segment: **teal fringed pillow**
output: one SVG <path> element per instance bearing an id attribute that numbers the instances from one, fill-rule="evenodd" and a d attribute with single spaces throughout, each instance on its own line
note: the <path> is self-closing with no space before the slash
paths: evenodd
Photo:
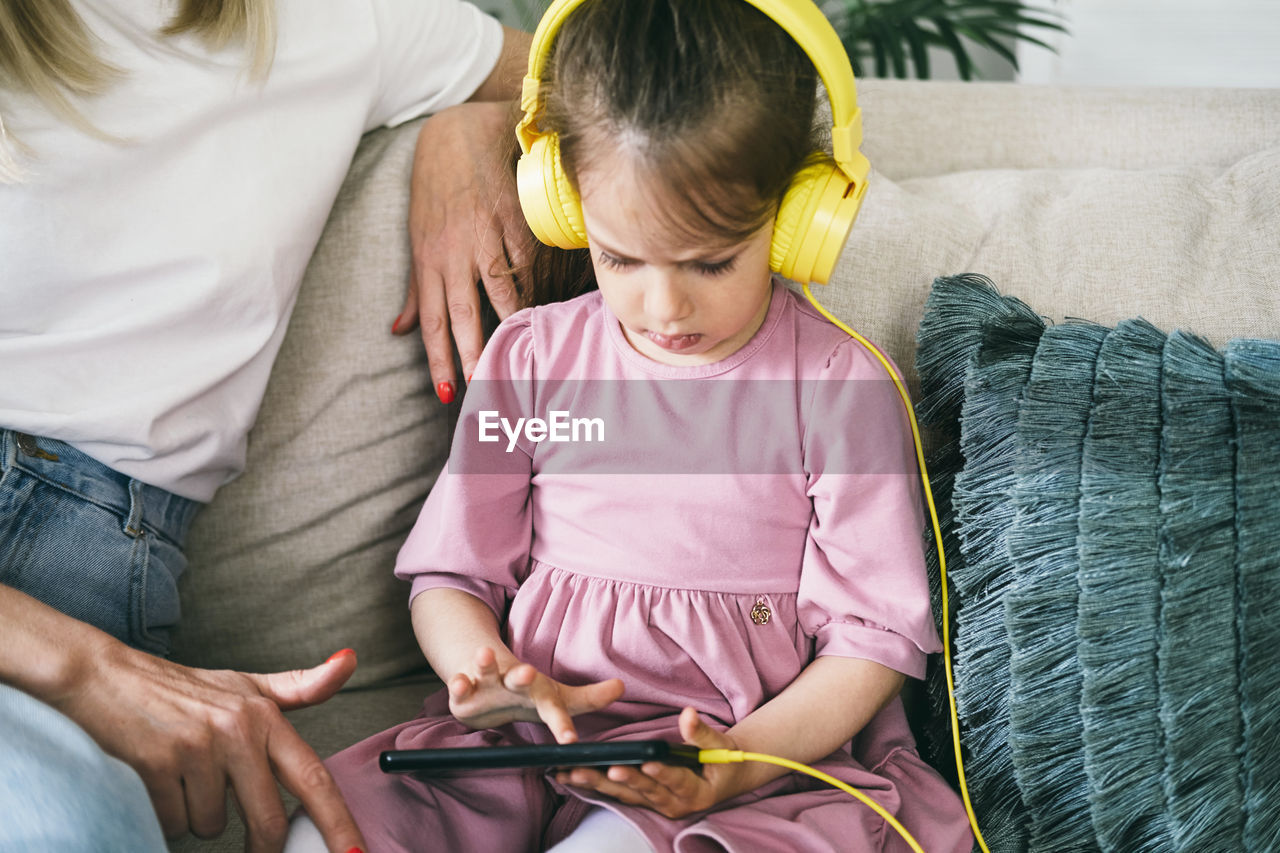
<path id="1" fill-rule="evenodd" d="M 1102 850 L 1152 850 L 1155 839 L 1167 836 L 1161 780 L 1163 770 L 1157 674 L 1160 591 L 1158 548 L 1160 513 L 1157 483 L 1161 425 L 1160 382 L 1165 335 L 1141 319 L 1122 322 L 1104 338 L 1095 368 L 1092 405 L 1081 460 L 1081 490 L 1077 539 L 1079 596 L 1076 618 L 1077 650 L 1083 685 L 1080 700 L 1089 815 Z"/>
<path id="2" fill-rule="evenodd" d="M 1162 438 L 1159 481 L 1161 525 L 1159 555 L 1162 582 L 1160 606 L 1161 630 L 1158 663 L 1165 764 L 1162 780 L 1167 803 L 1168 827 L 1176 850 L 1243 850 L 1243 797 L 1239 751 L 1242 743 L 1236 593 L 1235 421 L 1225 380 L 1223 356 L 1202 339 L 1176 330 L 1165 344 L 1162 380 Z"/>
<path id="3" fill-rule="evenodd" d="M 1007 538 L 1013 582 L 1003 604 L 1010 648 L 1010 745 L 1016 778 L 1029 816 L 1031 848 L 1070 851 L 1093 849 L 1087 809 L 1062 809 L 1063 801 L 1083 804 L 1087 781 L 1081 739 L 1083 725 L 1080 714 L 1082 678 L 1076 654 L 1077 566 L 1077 535 L 1081 458 L 1089 423 L 1095 366 L 1107 329 L 1093 324 L 1071 323 L 1049 328 L 1041 338 L 1018 413 L 1018 451 L 1013 467 L 1016 480 L 1012 498 L 1016 516 Z"/>
<path id="4" fill-rule="evenodd" d="M 1242 850 L 1275 849 L 1280 838 L 1280 661 L 1280 487 L 1280 343 L 1267 341 L 1232 341 L 1225 350 L 1225 375 L 1235 421 L 1236 453 L 1236 565 L 1240 643 L 1240 694 L 1243 728 L 1244 829 Z"/>
<path id="5" fill-rule="evenodd" d="M 1077 321 L 1048 327 L 1020 301 L 1001 296 L 988 280 L 970 275 L 936 280 L 918 333 L 919 415 L 935 441 L 930 474 L 947 553 L 957 710 L 967 785 L 984 839 L 992 851 L 1178 851 L 1271 849 L 1280 833 L 1280 588 L 1280 342 L 1234 341 L 1222 352 L 1180 330 L 1168 335 L 1138 318 L 1107 328 Z M 945 683 L 937 668 L 931 674 L 936 716 L 945 714 Z M 936 755 L 946 756 L 950 735 L 945 723 L 932 731 Z"/>
<path id="6" fill-rule="evenodd" d="M 937 282 L 927 304 L 922 336 L 931 343 L 920 346 L 917 367 L 926 390 L 921 402 L 921 423 L 939 427 L 944 449 L 942 469 L 952 468 L 955 475 L 936 481 L 935 500 L 945 521 L 944 542 L 950 540 L 949 593 L 956 616 L 954 631 L 957 711 L 963 740 L 971 749 L 965 760 L 971 796 L 983 804 L 995 843 L 988 842 L 993 853 L 1024 849 L 1025 827 L 1009 749 L 1008 646 L 998 602 L 1011 578 L 1003 546 L 1014 510 L 1008 496 L 1013 484 L 1013 471 L 1005 464 L 1013 447 L 1019 399 L 1030 372 L 1032 357 L 1045 324 L 1021 301 L 1001 298 L 981 277 L 958 277 Z M 962 448 L 963 466 L 955 466 L 946 449 Z M 930 691 L 935 697 L 946 692 L 935 687 Z"/>

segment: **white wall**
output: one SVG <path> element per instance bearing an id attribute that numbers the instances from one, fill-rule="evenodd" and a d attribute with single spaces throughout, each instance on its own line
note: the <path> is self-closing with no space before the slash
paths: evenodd
<path id="1" fill-rule="evenodd" d="M 1034 46 L 1019 44 L 1019 81 L 1044 84 L 1280 87 L 1280 0 L 1052 0 L 1052 6 L 1064 12 L 1070 35 L 1053 34 L 1045 40 L 1057 45 L 1057 55 Z"/>

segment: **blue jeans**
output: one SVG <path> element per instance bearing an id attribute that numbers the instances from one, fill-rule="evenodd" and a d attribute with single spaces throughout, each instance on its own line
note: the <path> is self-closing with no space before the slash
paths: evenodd
<path id="1" fill-rule="evenodd" d="M 161 655 L 169 651 L 169 629 L 179 618 L 177 580 L 187 564 L 180 548 L 199 504 L 122 475 L 62 442 L 0 429 L 0 582 L 18 589 L 139 649 Z M 0 850 L 83 851 L 165 851 L 164 840 L 146 789 L 133 769 L 104 753 L 77 724 L 41 701 L 0 683 Z"/>
<path id="2" fill-rule="evenodd" d="M 0 429 L 0 582 L 18 589 L 137 648 L 160 655 L 169 653 L 170 630 L 180 616 L 177 581 L 187 564 L 181 548 L 191 522 L 201 504 L 120 474 L 62 442 Z"/>
<path id="3" fill-rule="evenodd" d="M 133 853 L 163 853 L 167 848 L 149 796 L 139 776 L 124 763 L 104 753 L 91 738 L 70 719 L 19 690 L 0 683 L 0 851 L 41 851 L 45 853 L 82 853 L 86 851 L 129 851 Z"/>

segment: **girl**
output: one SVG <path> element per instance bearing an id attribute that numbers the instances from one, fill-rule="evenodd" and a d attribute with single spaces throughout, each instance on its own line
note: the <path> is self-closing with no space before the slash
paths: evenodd
<path id="1" fill-rule="evenodd" d="M 927 654 L 937 650 L 921 545 L 922 518 L 911 438 L 902 404 L 873 357 L 772 278 L 769 266 L 775 214 L 788 184 L 813 150 L 816 74 L 801 48 L 777 24 L 742 0 L 587 0 L 564 22 L 542 80 L 546 101 L 538 126 L 559 134 L 563 170 L 580 196 L 596 292 L 519 312 L 497 328 L 468 389 L 450 460 L 399 557 L 396 573 L 410 582 L 414 632 L 448 690 L 427 699 L 421 716 L 337 754 L 328 764 L 373 850 L 658 850 L 809 851 L 907 849 L 904 841 L 868 808 L 842 792 L 764 764 L 708 765 L 700 773 L 672 766 L 466 774 L 429 780 L 381 774 L 377 756 L 384 749 L 656 738 L 781 755 L 816 766 L 871 794 L 932 853 L 970 850 L 973 842 L 959 797 L 916 754 L 898 695 L 905 677 L 922 677 Z M 292 850 L 306 844 L 306 823 L 298 822 Z"/>

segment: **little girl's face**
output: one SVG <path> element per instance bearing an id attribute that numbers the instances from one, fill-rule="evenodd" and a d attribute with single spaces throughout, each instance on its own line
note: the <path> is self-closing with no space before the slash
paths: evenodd
<path id="1" fill-rule="evenodd" d="M 658 362 L 674 365 L 706 364 L 724 359 L 744 345 L 761 325 L 768 309 L 772 288 L 769 258 L 773 220 L 742 242 L 727 245 L 722 238 L 701 238 L 694 234 L 673 242 L 669 216 L 656 207 L 655 193 L 644 188 L 642 170 L 635 169 L 625 153 L 599 158 L 589 170 L 579 175 L 585 227 L 599 290 L 611 310 L 619 318 L 625 337 L 637 352 Z"/>

